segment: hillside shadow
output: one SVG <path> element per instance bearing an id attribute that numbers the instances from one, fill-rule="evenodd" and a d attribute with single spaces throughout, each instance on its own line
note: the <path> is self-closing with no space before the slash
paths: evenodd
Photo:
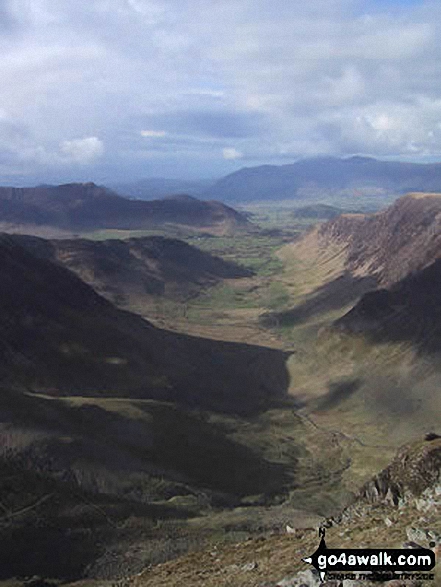
<path id="1" fill-rule="evenodd" d="M 15 385 L 19 382 L 31 389 L 52 395 L 106 396 L 171 401 L 190 407 L 246 415 L 254 414 L 267 409 L 274 400 L 286 395 L 290 379 L 286 366 L 288 355 L 282 351 L 233 342 L 222 342 L 169 332 L 155 327 L 140 316 L 117 308 L 100 296 L 68 269 L 32 255 L 13 238 L 0 236 L 2 278 L 0 282 L 0 352 L 2 359 L 0 366 L 0 382 Z"/>
<path id="2" fill-rule="evenodd" d="M 121 404 L 121 413 L 94 404 L 73 406 L 63 402 L 15 392 L 2 391 L 0 398 L 0 424 L 6 427 L 5 440 L 6 452 L 38 473 L 56 477 L 61 474 L 64 480 L 89 490 L 97 488 L 97 480 L 90 481 L 90 475 L 72 474 L 74 470 L 97 471 L 96 478 L 103 484 L 96 490 L 110 492 L 115 495 L 132 496 L 125 484 L 130 482 L 130 475 L 164 476 L 170 480 L 170 486 L 185 483 L 214 492 L 222 493 L 236 499 L 252 494 L 263 493 L 270 495 L 281 490 L 290 478 L 284 466 L 267 461 L 263 456 L 227 436 L 222 426 L 208 423 L 202 415 L 162 402 L 136 402 L 136 411 L 145 413 L 145 418 L 125 416 L 127 405 Z M 146 495 L 135 493 L 141 503 L 146 503 Z M 173 496 L 176 489 L 172 490 L 168 498 Z"/>
<path id="3" fill-rule="evenodd" d="M 256 415 L 268 409 L 288 394 L 290 379 L 287 362 L 292 353 L 261 346 L 199 338 L 185 334 L 171 333 L 167 331 L 157 331 L 162 338 L 160 346 L 162 352 L 158 358 L 164 365 L 173 363 L 173 372 L 169 373 L 170 388 L 158 390 L 158 394 L 150 397 L 175 402 L 192 409 L 202 409 L 245 416 Z"/>
<path id="4" fill-rule="evenodd" d="M 350 312 L 334 323 L 336 328 L 354 334 L 361 334 L 373 343 L 380 343 L 391 342 L 395 343 L 406 342 L 412 343 L 419 352 L 434 354 L 441 352 L 441 306 L 439 294 L 441 290 L 441 260 L 437 260 L 426 268 L 408 276 L 388 289 L 382 289 L 366 293 Z"/>
<path id="5" fill-rule="evenodd" d="M 290 310 L 281 312 L 265 314 L 262 320 L 265 326 L 295 326 L 306 322 L 316 316 L 332 311 L 338 310 L 356 301 L 364 294 L 368 291 L 375 289 L 377 285 L 377 281 L 375 277 L 355 277 L 350 272 L 346 272 L 334 280 L 318 288 L 300 305 Z"/>
<path id="6" fill-rule="evenodd" d="M 153 402 L 136 402 L 136 417 L 127 417 L 122 406 L 121 412 L 107 410 L 97 405 L 69 405 L 61 401 L 0 389 L 0 426 L 7 431 L 7 449 L 0 457 L 0 500 L 14 513 L 24 511 L 10 519 L 0 514 L 0 579 L 28 575 L 76 579 L 115 542 L 119 542 L 129 520 L 137 517 L 148 525 L 156 520 L 180 520 L 196 515 L 195 511 L 167 504 L 167 500 L 176 495 L 208 495 L 217 506 L 238 505 L 244 496 L 262 494 L 266 500 L 284 492 L 293 481 L 297 464 L 291 460 L 289 466 L 268 461 L 261 454 L 230 438 L 223 426 L 208 422 L 202 416 L 169 404 Z M 156 480 L 160 485 L 161 495 L 155 494 Z M 139 412 L 145 413 L 146 419 L 139 417 Z"/>
<path id="7" fill-rule="evenodd" d="M 352 380 L 334 382 L 330 382 L 328 393 L 322 398 L 321 398 L 315 411 L 324 411 L 338 407 L 342 403 L 347 399 L 348 399 L 360 388 L 362 381 L 358 379 L 354 379 Z"/>

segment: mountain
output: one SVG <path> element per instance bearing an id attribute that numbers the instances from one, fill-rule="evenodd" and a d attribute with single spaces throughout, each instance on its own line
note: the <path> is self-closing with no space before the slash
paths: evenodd
<path id="1" fill-rule="evenodd" d="M 235 264 L 209 254 L 180 240 L 156 236 L 117 240 L 96 241 L 81 239 L 46 240 L 35 237 L 16 235 L 15 240 L 35 255 L 61 264 L 74 272 L 84 281 L 93 286 L 95 290 L 117 304 L 128 308 L 145 306 L 152 298 L 164 298 L 182 302 L 197 295 L 206 288 L 214 285 L 224 279 L 231 279 L 251 276 L 251 272 Z"/>
<path id="2" fill-rule="evenodd" d="M 345 268 L 355 275 L 367 275 L 374 276 L 380 285 L 386 285 L 396 282 L 410 273 L 426 267 L 441 255 L 441 194 L 432 194 L 414 193 L 399 199 L 391 206 L 384 211 L 370 215 L 344 215 L 319 227 L 317 233 L 318 239 L 344 248 Z"/>
<path id="3" fill-rule="evenodd" d="M 344 214 L 314 227 L 302 237 L 280 249 L 277 255 L 288 268 L 289 282 L 295 286 L 296 303 L 290 309 L 263 315 L 260 321 L 267 325 L 282 324 L 289 326 L 305 324 L 311 320 L 323 319 L 332 312 L 337 320 L 336 312 L 347 311 L 365 294 L 380 287 L 388 287 L 412 273 L 422 270 L 441 257 L 441 195 L 414 193 L 400 198 L 389 208 L 373 214 Z M 302 275 L 298 276 L 298 267 L 303 267 Z"/>
<path id="4" fill-rule="evenodd" d="M 329 193 L 333 191 L 341 192 L 345 190 L 366 190 L 372 193 L 385 194 L 389 193 L 400 194 L 412 191 L 441 191 L 441 164 L 422 164 L 386 161 L 382 161 L 372 158 L 358 156 L 343 159 L 331 157 L 304 159 L 291 164 L 279 166 L 267 165 L 242 169 L 219 180 L 205 192 L 206 196 L 228 202 L 247 202 L 263 200 L 280 200 L 307 196 L 315 191 L 324 190 Z"/>
<path id="5" fill-rule="evenodd" d="M 121 183 L 110 186 L 116 192 L 124 196 L 144 200 L 151 200 L 160 199 L 164 197 L 179 193 L 190 193 L 196 196 L 201 195 L 210 188 L 215 180 L 185 180 L 161 178 L 146 178 L 130 183 Z"/>
<path id="6" fill-rule="evenodd" d="M 360 283 L 369 276 L 375 279 L 375 283 L 365 282 L 366 286 L 359 291 L 360 299 L 354 298 L 355 306 L 334 322 L 332 329 L 338 332 L 363 338 L 371 343 L 410 343 L 417 351 L 432 354 L 441 352 L 441 306 L 439 294 L 441 286 L 441 194 L 412 194 L 398 200 L 393 206 L 383 212 L 369 216 L 343 216 L 320 227 L 315 235 L 323 247 L 327 243 L 341 259 L 340 263 L 348 276 Z M 314 239 L 312 234 L 305 237 Z"/>
<path id="7" fill-rule="evenodd" d="M 138 316 L 117 309 L 70 271 L 45 259 L 37 257 L 21 246 L 16 237 L 3 235 L 0 240 L 0 265 L 2 277 L 0 284 L 0 384 L 23 385 L 29 390 L 52 395 L 75 395 L 152 398 L 226 411 L 247 412 L 258 410 L 274 397 L 283 395 L 286 385 L 285 355 L 281 352 L 240 344 L 216 342 L 167 332 L 156 328 Z"/>
<path id="8" fill-rule="evenodd" d="M 385 210 L 374 214 L 345 214 L 313 228 L 310 232 L 297 242 L 284 248 L 287 256 L 290 250 L 304 250 L 305 254 L 325 255 L 332 250 L 334 268 L 358 278 L 367 277 L 375 278 L 379 285 L 385 286 L 400 280 L 410 273 L 424 268 L 441 256 L 441 194 L 413 193 L 398 199 L 394 204 Z"/>
<path id="9" fill-rule="evenodd" d="M 83 231 L 101 229 L 144 229 L 166 224 L 176 224 L 223 232 L 239 227 L 246 227 L 248 222 L 242 215 L 231 208 L 218 202 L 208 202 L 184 195 L 179 195 L 162 200 L 149 201 L 131 200 L 120 196 L 104 187 L 90 183 L 74 184 L 55 186 L 42 186 L 34 188 L 22 188 L 0 187 L 0 222 L 24 225 L 50 226 L 72 231 Z"/>
<path id="10" fill-rule="evenodd" d="M 264 324 L 283 328 L 296 343 L 298 361 L 295 353 L 289 363 L 290 374 L 296 385 L 294 392 L 300 400 L 320 415 L 321 425 L 355 436 L 367 445 L 387 444 L 393 441 L 407 441 L 411 434 L 420 434 L 438 421 L 441 407 L 439 392 L 440 381 L 439 358 L 441 332 L 439 295 L 441 247 L 441 196 L 434 194 L 412 194 L 398 199 L 389 209 L 370 215 L 356 214 L 343 215 L 313 228 L 308 234 L 280 250 L 279 257 L 287 267 L 284 280 L 295 294 L 289 309 L 263 316 Z"/>

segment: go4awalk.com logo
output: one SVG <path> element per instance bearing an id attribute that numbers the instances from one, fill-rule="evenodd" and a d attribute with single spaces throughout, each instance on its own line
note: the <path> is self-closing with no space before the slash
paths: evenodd
<path id="1" fill-rule="evenodd" d="M 423 548 L 407 549 L 328 549 L 325 540 L 325 528 L 320 528 L 321 541 L 318 549 L 310 556 L 301 560 L 312 565 L 319 572 L 322 582 L 329 572 L 346 573 L 359 573 L 358 578 L 364 578 L 372 580 L 373 576 L 388 576 L 388 578 L 396 578 L 404 573 L 407 579 L 409 573 L 421 575 L 433 569 L 436 563 L 435 555 L 432 550 Z M 423 575 L 420 579 L 432 579 L 434 575 Z"/>

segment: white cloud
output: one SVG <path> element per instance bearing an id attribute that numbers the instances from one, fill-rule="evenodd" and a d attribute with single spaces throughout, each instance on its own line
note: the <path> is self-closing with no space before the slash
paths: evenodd
<path id="1" fill-rule="evenodd" d="M 239 159 L 243 157 L 243 153 L 239 151 L 235 148 L 225 148 L 222 150 L 223 158 L 227 160 L 232 160 Z"/>
<path id="2" fill-rule="evenodd" d="M 409 3 L 350 0 L 209 0 L 79 0 L 72 2 L 53 0 L 10 0 L 0 11 L 0 79 L 0 105 L 8 114 L 6 119 L 0 118 L 0 160 L 19 171 L 45 174 L 48 169 L 84 168 L 91 175 L 98 169 L 111 169 L 110 173 L 153 173 L 161 173 L 160 162 L 167 162 L 168 168 L 185 173 L 189 167 L 209 176 L 216 160 L 228 171 L 233 160 L 285 162 L 290 157 L 326 153 L 386 155 L 432 157 L 441 152 L 441 5 L 429 0 Z M 158 167 L 147 168 L 138 163 L 147 148 Z"/>
<path id="3" fill-rule="evenodd" d="M 104 146 L 102 141 L 96 137 L 88 137 L 88 138 L 69 140 L 63 141 L 60 145 L 60 153 L 72 162 L 82 164 L 90 164 L 103 155 L 104 151 Z"/>
<path id="4" fill-rule="evenodd" d="M 161 138 L 166 136 L 167 135 L 166 131 L 148 130 L 142 130 L 140 133 L 142 137 L 149 138 Z"/>

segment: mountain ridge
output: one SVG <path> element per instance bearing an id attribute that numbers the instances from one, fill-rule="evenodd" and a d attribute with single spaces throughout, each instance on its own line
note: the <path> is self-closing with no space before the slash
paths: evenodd
<path id="1" fill-rule="evenodd" d="M 12 238 L 33 254 L 65 266 L 100 293 L 118 305 L 129 308 L 137 304 L 141 306 L 153 298 L 165 298 L 182 302 L 199 294 L 204 288 L 212 286 L 224 279 L 232 279 L 252 276 L 250 271 L 235 264 L 209 254 L 181 240 L 158 236 L 154 236 L 96 241 L 78 238 L 74 239 L 55 239 L 49 240 L 23 235 L 17 235 Z"/>
<path id="2" fill-rule="evenodd" d="M 380 286 L 387 286 L 403 278 L 410 273 L 424 268 L 441 256 L 441 195 L 437 194 L 430 195 L 418 193 L 404 196 L 398 199 L 386 209 L 373 214 L 343 214 L 318 226 L 313 227 L 308 233 L 292 244 L 284 247 L 284 254 L 289 257 L 289 251 L 303 250 L 305 255 L 316 254 L 333 248 L 333 257 L 338 260 L 339 270 L 348 272 L 357 277 L 368 277 L 375 278 Z"/>
<path id="3" fill-rule="evenodd" d="M 204 195 L 229 202 L 249 202 L 263 200 L 276 200 L 307 197 L 315 190 L 324 190 L 328 192 L 350 190 L 354 191 L 365 189 L 373 193 L 378 192 L 379 201 L 382 194 L 386 195 L 390 193 L 401 194 L 412 191 L 441 191 L 441 163 L 430 163 L 424 164 L 378 160 L 373 158 L 356 156 L 347 158 L 329 157 L 320 157 L 300 160 L 296 162 L 279 166 L 269 165 L 243 168 L 218 180 Z"/>
<path id="4" fill-rule="evenodd" d="M 247 219 L 235 210 L 219 202 L 212 201 L 208 202 L 191 197 L 173 197 L 162 200 L 147 201 L 127 199 L 104 187 L 89 182 L 64 184 L 57 186 L 41 186 L 33 188 L 0 187 L 0 222 L 8 223 L 50 226 L 66 230 L 84 231 L 102 229 L 140 230 L 166 224 L 176 224 L 203 229 L 213 229 L 226 231 L 249 226 Z"/>

